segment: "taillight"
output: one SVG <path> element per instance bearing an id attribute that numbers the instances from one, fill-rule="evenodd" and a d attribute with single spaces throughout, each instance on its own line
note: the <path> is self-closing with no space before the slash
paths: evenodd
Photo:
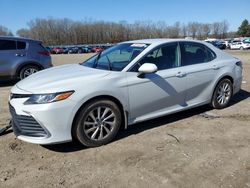
<path id="1" fill-rule="evenodd" d="M 239 61 L 235 63 L 237 64 L 236 65 L 240 67 L 242 70 L 243 66 L 242 68 L 242 63 L 243 62 Z"/>
<path id="2" fill-rule="evenodd" d="M 39 51 L 38 54 L 46 56 L 50 56 L 50 53 L 47 51 Z"/>

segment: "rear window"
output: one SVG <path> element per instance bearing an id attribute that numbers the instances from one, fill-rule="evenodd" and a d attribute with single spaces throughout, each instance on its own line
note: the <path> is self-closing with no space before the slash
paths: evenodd
<path id="1" fill-rule="evenodd" d="M 17 49 L 26 49 L 26 42 L 17 41 Z"/>
<path id="2" fill-rule="evenodd" d="M 216 58 L 216 56 L 214 52 L 204 45 L 199 43 L 191 42 L 182 42 L 181 45 L 181 62 L 182 66 L 196 64 L 203 63 L 211 61 Z"/>
<path id="3" fill-rule="evenodd" d="M 43 50 L 48 51 L 49 51 L 49 49 L 42 45 L 44 44 L 40 43 L 39 44 L 39 45 Z"/>
<path id="4" fill-rule="evenodd" d="M 16 41 L 8 40 L 0 40 L 0 50 L 16 50 Z"/>

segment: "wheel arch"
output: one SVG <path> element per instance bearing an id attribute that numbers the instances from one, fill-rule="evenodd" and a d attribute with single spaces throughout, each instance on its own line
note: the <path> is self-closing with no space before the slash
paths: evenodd
<path id="1" fill-rule="evenodd" d="M 234 84 L 234 80 L 233 76 L 229 75 L 230 74 L 226 74 L 222 76 L 217 80 L 217 81 L 214 88 L 215 89 L 219 82 L 224 79 L 229 79 L 232 83 L 233 84 Z"/>
<path id="2" fill-rule="evenodd" d="M 234 81 L 233 76 L 229 75 L 230 74 L 226 74 L 222 76 L 216 81 L 216 83 L 214 85 L 212 92 L 211 99 L 210 100 L 211 102 L 216 88 L 220 81 L 222 81 L 224 79 L 229 79 L 232 83 L 232 85 L 234 85 Z M 234 86 L 232 89 L 234 90 Z"/>

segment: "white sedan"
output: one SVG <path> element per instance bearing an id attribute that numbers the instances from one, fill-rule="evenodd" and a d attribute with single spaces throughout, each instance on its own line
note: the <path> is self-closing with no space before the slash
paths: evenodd
<path id="1" fill-rule="evenodd" d="M 246 49 L 250 49 L 250 42 L 234 42 L 229 45 L 230 49 L 238 49 L 242 50 Z"/>
<path id="2" fill-rule="evenodd" d="M 119 129 L 143 121 L 203 105 L 208 104 L 218 109 L 228 106 L 232 96 L 240 90 L 242 78 L 242 65 L 241 61 L 207 43 L 193 40 L 175 39 L 147 39 L 120 43 L 92 57 L 81 64 L 67 65 L 52 68 L 37 73 L 19 82 L 12 88 L 9 102 L 13 129 L 18 139 L 37 144 L 49 144 L 70 141 L 74 138 L 78 140 L 83 144 L 90 147 L 106 144 L 114 139 Z"/>

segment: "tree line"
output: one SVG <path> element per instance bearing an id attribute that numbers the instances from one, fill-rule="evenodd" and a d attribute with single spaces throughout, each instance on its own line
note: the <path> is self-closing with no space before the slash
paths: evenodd
<path id="1" fill-rule="evenodd" d="M 27 24 L 29 28 L 24 28 L 17 31 L 17 35 L 23 37 L 31 38 L 43 41 L 47 45 L 60 45 L 83 44 L 113 43 L 129 40 L 148 38 L 179 38 L 190 37 L 203 40 L 209 37 L 222 39 L 223 38 L 234 37 L 240 33 L 233 32 L 229 32 L 229 23 L 225 20 L 218 22 L 210 23 L 190 22 L 186 24 L 177 22 L 172 25 L 168 25 L 163 21 L 159 22 L 143 21 L 137 21 L 131 24 L 124 21 L 117 22 L 95 21 L 91 20 L 75 21 L 66 18 L 62 19 L 56 19 L 52 18 L 42 19 L 37 18 L 37 19 L 32 20 Z M 4 27 L 0 26 L 0 35 L 12 35 L 11 31 Z"/>
<path id="2" fill-rule="evenodd" d="M 7 28 L 3 26 L 0 25 L 0 36 L 13 36 L 12 32 Z"/>

